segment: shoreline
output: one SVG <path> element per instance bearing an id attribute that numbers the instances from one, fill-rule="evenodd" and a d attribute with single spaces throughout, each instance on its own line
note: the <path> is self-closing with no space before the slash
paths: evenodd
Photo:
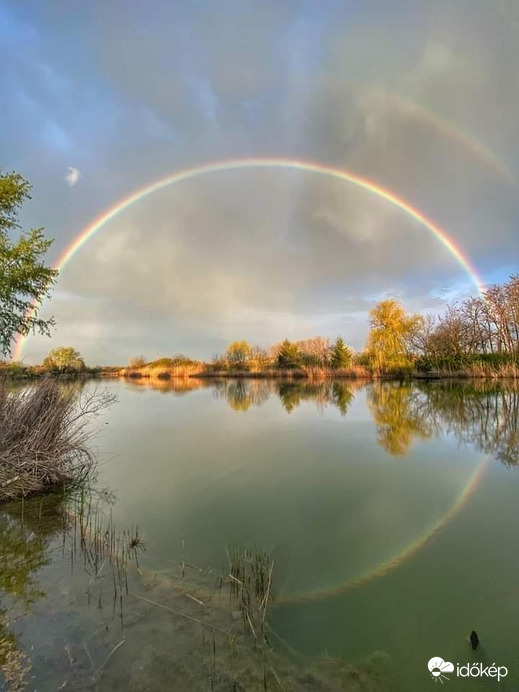
<path id="1" fill-rule="evenodd" d="M 308 373 L 301 371 L 282 371 L 270 370 L 268 371 L 203 371 L 199 373 L 173 374 L 162 372 L 157 374 L 131 373 L 126 373 L 114 376 L 118 379 L 129 380 L 162 380 L 199 379 L 205 380 L 228 379 L 259 379 L 313 381 L 348 380 L 367 381 L 424 381 L 457 380 L 510 380 L 517 381 L 519 375 L 506 372 L 487 373 L 451 372 L 439 372 L 423 373 L 415 372 L 407 374 L 383 373 L 379 374 L 369 373 L 328 372 L 318 373 Z"/>

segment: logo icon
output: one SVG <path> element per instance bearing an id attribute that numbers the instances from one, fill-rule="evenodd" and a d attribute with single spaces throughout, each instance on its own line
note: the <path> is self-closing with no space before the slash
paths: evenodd
<path id="1" fill-rule="evenodd" d="M 428 668 L 435 682 L 440 681 L 443 685 L 443 680 L 448 680 L 449 678 L 444 674 L 454 672 L 454 663 L 444 661 L 441 657 L 434 657 L 429 660 L 428 664 Z"/>

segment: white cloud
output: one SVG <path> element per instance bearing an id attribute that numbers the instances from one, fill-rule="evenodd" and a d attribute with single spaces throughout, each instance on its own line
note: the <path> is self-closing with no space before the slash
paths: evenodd
<path id="1" fill-rule="evenodd" d="M 70 187 L 76 185 L 80 179 L 81 174 L 78 168 L 72 167 L 68 167 L 68 172 L 66 176 L 65 175 L 65 180 Z"/>

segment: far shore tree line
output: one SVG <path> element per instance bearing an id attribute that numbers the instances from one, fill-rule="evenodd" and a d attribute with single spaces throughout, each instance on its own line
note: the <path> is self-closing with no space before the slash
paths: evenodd
<path id="1" fill-rule="evenodd" d="M 364 350 L 357 354 L 340 335 L 333 342 L 322 336 L 296 341 L 285 340 L 266 349 L 243 340 L 232 342 L 225 352 L 215 356 L 210 364 L 199 364 L 207 369 L 218 372 L 311 371 L 328 370 L 354 374 L 404 374 L 414 371 L 425 373 L 433 371 L 446 371 L 482 374 L 499 371 L 517 375 L 519 362 L 519 276 L 512 276 L 507 282 L 489 287 L 481 296 L 468 298 L 457 303 L 450 304 L 441 316 L 408 313 L 397 299 L 382 300 L 369 313 L 370 330 Z M 178 368 L 184 362 L 192 366 L 197 362 L 178 354 L 171 362 Z M 130 368 L 151 367 L 141 358 L 130 363 Z"/>
<path id="2" fill-rule="evenodd" d="M 414 373 L 460 373 L 469 375 L 504 374 L 516 377 L 519 373 L 519 276 L 512 276 L 506 283 L 489 287 L 482 296 L 469 298 L 448 306 L 444 314 L 437 316 L 408 313 L 396 299 L 382 300 L 369 313 L 370 330 L 363 352 L 354 352 L 341 335 L 332 341 L 328 337 L 319 336 L 297 341 L 285 340 L 265 349 L 243 340 L 232 342 L 224 353 L 216 355 L 207 363 L 192 359 L 182 354 L 149 362 L 144 356 L 132 357 L 122 374 L 152 376 L 156 373 L 173 376 L 237 373 L 287 373 L 315 376 L 323 373 L 356 376 L 404 375 Z M 72 347 L 60 347 L 51 350 L 41 366 L 33 368 L 36 373 L 74 374 L 93 372 L 100 368 L 87 368 L 79 352 Z M 2 369 L 23 370 L 23 366 L 5 363 Z"/>

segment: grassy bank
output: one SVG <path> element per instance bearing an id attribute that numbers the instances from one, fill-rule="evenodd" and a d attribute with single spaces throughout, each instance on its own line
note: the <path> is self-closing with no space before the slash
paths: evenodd
<path id="1" fill-rule="evenodd" d="M 118 377 L 121 369 L 119 366 L 102 366 L 86 367 L 80 370 L 74 369 L 54 369 L 46 367 L 42 365 L 26 365 L 22 363 L 14 362 L 0 362 L 0 379 L 21 380 L 38 380 L 49 376 L 54 378 L 69 379 L 114 377 Z"/>
<path id="2" fill-rule="evenodd" d="M 438 362 L 419 360 L 407 367 L 387 368 L 383 370 L 377 370 L 363 364 L 354 364 L 345 368 L 335 368 L 319 366 L 303 366 L 295 368 L 268 367 L 263 369 L 223 368 L 197 362 L 186 364 L 172 363 L 170 359 L 162 359 L 139 368 L 123 368 L 118 371 L 118 375 L 123 378 L 162 380 L 188 378 L 208 378 L 298 379 L 313 380 L 348 379 L 369 379 L 373 380 L 384 379 L 461 379 L 466 378 L 519 379 L 519 365 L 514 362 L 501 362 L 494 360 L 471 359 L 448 359 Z"/>
<path id="3" fill-rule="evenodd" d="M 460 354 L 441 358 L 435 358 L 421 357 L 416 360 L 413 367 L 413 375 L 420 377 L 478 378 L 519 378 L 519 355 L 497 354 Z"/>
<path id="4" fill-rule="evenodd" d="M 351 379 L 364 379 L 372 376 L 368 369 L 362 366 L 353 365 L 349 368 L 337 368 L 337 369 L 318 366 L 304 366 L 297 368 L 269 368 L 262 370 L 237 370 L 229 369 L 223 370 L 219 369 L 207 368 L 197 375 L 198 377 L 215 378 L 227 377 L 240 378 L 277 378 L 298 379 L 321 380 L 346 378 Z"/>
<path id="5" fill-rule="evenodd" d="M 186 378 L 201 375 L 207 366 L 201 362 L 183 358 L 162 358 L 136 367 L 131 366 L 119 369 L 118 375 L 122 377 L 139 379 L 140 378 L 159 379 Z"/>
<path id="6" fill-rule="evenodd" d="M 0 363 L 0 378 L 16 380 L 37 380 L 47 377 L 63 379 L 76 379 L 122 377 L 137 380 L 141 379 L 160 380 L 198 378 L 276 378 L 317 380 L 340 379 L 416 379 L 468 378 L 519 379 L 519 357 L 502 354 L 481 354 L 477 355 L 461 355 L 434 359 L 421 357 L 410 360 L 406 366 L 377 369 L 360 354 L 348 367 L 336 368 L 323 365 L 302 365 L 290 368 L 280 367 L 272 362 L 263 367 L 222 366 L 222 363 L 206 363 L 185 358 L 163 358 L 136 366 L 121 367 L 107 366 L 92 367 L 81 370 L 50 370 L 41 366 L 25 366 L 15 363 Z"/>

